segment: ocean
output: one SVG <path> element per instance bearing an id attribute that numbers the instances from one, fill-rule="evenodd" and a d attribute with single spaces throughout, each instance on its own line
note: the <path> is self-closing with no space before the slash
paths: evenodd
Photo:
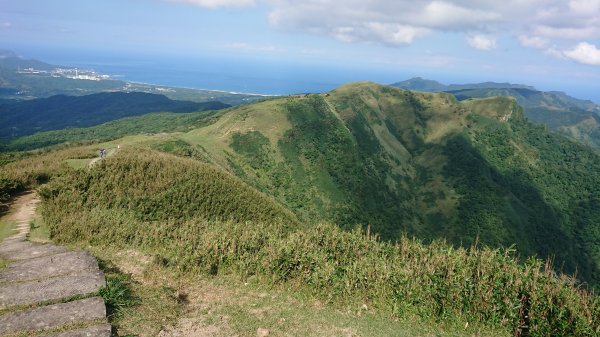
<path id="1" fill-rule="evenodd" d="M 274 95 L 325 92 L 349 82 L 369 80 L 388 85 L 408 77 L 400 71 L 392 72 L 384 70 L 360 69 L 335 65 L 324 65 L 242 57 L 236 56 L 200 56 L 196 57 L 123 54 L 117 55 L 85 52 L 43 51 L 29 52 L 25 57 L 38 59 L 51 64 L 94 70 L 102 74 L 109 75 L 115 79 L 168 86 Z"/>
<path id="2" fill-rule="evenodd" d="M 456 78 L 452 73 L 442 72 L 438 69 L 417 69 L 377 66 L 367 67 L 363 63 L 362 67 L 341 62 L 331 64 L 322 64 L 274 59 L 264 59 L 237 54 L 225 55 L 191 55 L 123 53 L 115 54 L 102 51 L 89 51 L 24 47 L 17 49 L 24 57 L 37 59 L 52 64 L 90 69 L 122 80 L 168 86 L 272 95 L 281 95 L 326 92 L 346 83 L 358 81 L 371 81 L 382 84 L 389 84 L 401 81 L 417 76 L 436 80 L 445 83 L 471 83 L 489 81 L 520 83 L 534 86 L 540 90 L 549 91 L 554 90 L 563 91 L 574 97 L 592 100 L 600 104 L 600 94 L 596 83 L 591 84 L 574 78 L 567 81 L 550 78 L 537 79 L 529 78 L 479 78 L 483 74 L 471 74 L 471 78 Z"/>

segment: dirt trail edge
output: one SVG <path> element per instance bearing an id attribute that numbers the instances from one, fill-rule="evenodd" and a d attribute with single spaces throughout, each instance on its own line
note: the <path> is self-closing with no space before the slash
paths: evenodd
<path id="1" fill-rule="evenodd" d="M 29 192 L 16 198 L 11 207 L 11 212 L 4 218 L 17 222 L 16 233 L 0 243 L 0 257 L 8 261 L 6 269 L 0 269 L 0 337 L 29 336 L 110 337 L 112 328 L 107 322 L 105 304 L 101 297 L 96 296 L 97 291 L 105 285 L 105 279 L 95 258 L 85 251 L 69 251 L 63 247 L 51 244 L 41 244 L 28 241 L 27 236 L 37 206 L 40 201 L 35 192 Z"/>

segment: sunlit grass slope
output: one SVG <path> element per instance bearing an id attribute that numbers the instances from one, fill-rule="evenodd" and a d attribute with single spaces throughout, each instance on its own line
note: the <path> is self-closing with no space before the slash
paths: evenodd
<path id="1" fill-rule="evenodd" d="M 425 245 L 417 240 L 400 237 L 396 243 L 382 242 L 374 235 L 358 230 L 344 231 L 333 225 L 298 226 L 294 217 L 271 200 L 219 169 L 190 160 L 146 150 L 120 152 L 88 170 L 71 171 L 41 188 L 40 193 L 44 200 L 42 210 L 52 238 L 61 243 L 83 243 L 106 249 L 137 249 L 154 257 L 156 263 L 176 269 L 180 272 L 228 275 L 244 280 L 253 277 L 266 284 L 282 284 L 310 291 L 316 297 L 334 303 L 362 301 L 393 317 L 417 315 L 431 321 L 470 322 L 529 336 L 593 336 L 600 332 L 600 299 L 577 286 L 571 278 L 556 275 L 549 265 L 533 258 L 521 265 L 513 252 L 486 248 L 456 249 L 440 241 Z"/>

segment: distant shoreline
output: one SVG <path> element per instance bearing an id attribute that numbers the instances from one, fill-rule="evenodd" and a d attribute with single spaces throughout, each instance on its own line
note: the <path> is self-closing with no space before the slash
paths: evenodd
<path id="1" fill-rule="evenodd" d="M 127 83 L 141 85 L 145 85 L 157 87 L 161 87 L 177 89 L 198 90 L 212 92 L 224 93 L 228 94 L 237 95 L 255 96 L 262 97 L 278 97 L 283 95 L 271 94 L 267 94 L 251 93 L 231 91 L 214 89 L 200 88 L 180 86 L 175 86 L 152 83 L 125 80 L 120 80 Z M 108 75 L 111 76 L 121 76 L 125 77 L 125 75 Z"/>

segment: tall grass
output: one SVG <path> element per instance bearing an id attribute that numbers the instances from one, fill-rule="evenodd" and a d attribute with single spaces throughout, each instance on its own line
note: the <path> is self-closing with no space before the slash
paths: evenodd
<path id="1" fill-rule="evenodd" d="M 311 289 L 315 295 L 330 301 L 363 301 L 376 306 L 394 316 L 415 313 L 426 318 L 464 322 L 480 322 L 493 326 L 511 329 L 516 336 L 597 336 L 600 332 L 600 298 L 578 286 L 572 278 L 555 274 L 548 263 L 532 258 L 522 265 L 513 250 L 495 250 L 485 247 L 466 249 L 453 247 L 439 240 L 427 245 L 417 240 L 403 237 L 395 243 L 385 242 L 358 229 L 347 232 L 327 223 L 300 229 L 293 217 L 289 218 L 269 199 L 248 188 L 240 182 L 192 161 L 147 151 L 127 154 L 120 158 L 110 158 L 90 171 L 80 171 L 62 179 L 56 179 L 40 191 L 45 201 L 42 210 L 54 239 L 63 243 L 83 242 L 104 247 L 136 248 L 154 255 L 157 262 L 175 267 L 186 273 L 231 273 L 243 278 L 257 275 L 263 280 Z M 211 179 L 229 181 L 226 188 L 213 188 Z M 230 210 L 226 213 L 214 212 L 218 209 Z M 202 212 L 190 212 L 191 208 Z"/>
<path id="2" fill-rule="evenodd" d="M 71 172 L 73 169 L 68 166 L 66 159 L 87 158 L 93 158 L 96 154 L 96 148 L 90 146 L 55 150 L 44 150 L 21 154 L 16 157 L 23 157 L 0 166 L 0 213 L 4 210 L 7 202 L 15 194 L 35 187 L 50 180 L 50 178 Z"/>

